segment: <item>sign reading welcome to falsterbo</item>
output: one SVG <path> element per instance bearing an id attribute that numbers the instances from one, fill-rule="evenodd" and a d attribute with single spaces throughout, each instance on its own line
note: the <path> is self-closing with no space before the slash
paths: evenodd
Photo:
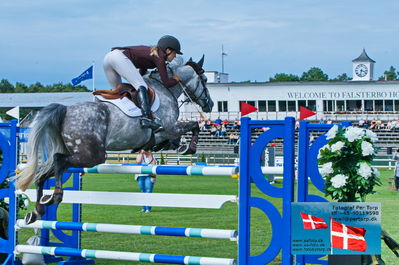
<path id="1" fill-rule="evenodd" d="M 291 244 L 291 253 L 295 255 L 320 254 L 324 255 L 329 254 L 337 255 L 342 254 L 348 255 L 377 254 L 381 254 L 381 207 L 380 203 L 341 203 L 332 203 L 324 202 L 309 203 L 292 203 L 292 218 L 291 225 L 292 229 Z"/>

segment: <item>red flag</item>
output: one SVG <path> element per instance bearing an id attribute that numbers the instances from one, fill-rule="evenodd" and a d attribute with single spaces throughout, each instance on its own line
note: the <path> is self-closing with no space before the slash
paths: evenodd
<path id="1" fill-rule="evenodd" d="M 244 116 L 248 114 L 258 110 L 257 108 L 251 105 L 246 103 L 247 102 L 241 102 L 241 107 L 240 105 L 241 111 L 241 116 Z"/>
<path id="2" fill-rule="evenodd" d="M 304 229 L 323 229 L 328 228 L 328 226 L 324 220 L 324 219 L 307 214 L 306 213 L 300 212 L 302 218 Z"/>
<path id="3" fill-rule="evenodd" d="M 316 115 L 316 113 L 302 106 L 300 106 L 300 120 L 303 120 L 314 115 Z"/>
<path id="4" fill-rule="evenodd" d="M 350 226 L 345 225 L 336 221 L 332 220 L 331 231 L 331 244 L 332 248 L 337 248 L 364 252 L 367 248 L 367 244 L 365 238 L 364 238 L 366 231 L 364 228 L 361 228 Z"/>

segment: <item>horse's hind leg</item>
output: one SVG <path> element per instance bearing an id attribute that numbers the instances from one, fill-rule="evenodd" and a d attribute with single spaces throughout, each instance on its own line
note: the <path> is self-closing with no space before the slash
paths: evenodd
<path id="1" fill-rule="evenodd" d="M 62 177 L 63 173 L 70 167 L 79 167 L 77 168 L 86 167 L 91 167 L 103 163 L 105 160 L 105 149 L 94 149 L 99 145 L 95 145 L 90 148 L 86 150 L 81 150 L 84 152 L 78 152 L 71 155 L 63 154 L 58 153 L 54 155 L 54 164 L 55 188 L 53 194 L 49 195 L 45 195 L 41 198 L 40 203 L 46 205 L 51 205 L 61 203 L 63 198 Z"/>
<path id="2" fill-rule="evenodd" d="M 55 187 L 54 191 L 52 195 L 46 195 L 42 196 L 40 200 L 40 204 L 45 205 L 51 205 L 61 203 L 63 196 L 62 181 L 62 177 L 63 173 L 67 170 L 70 165 L 68 159 L 70 155 L 69 155 L 58 153 L 54 154 L 54 173 L 56 184 L 55 182 Z"/>
<path id="3" fill-rule="evenodd" d="M 46 174 L 45 176 L 41 176 L 36 182 L 37 199 L 36 200 L 35 209 L 27 214 L 26 213 L 25 220 L 26 224 L 29 224 L 34 222 L 44 215 L 45 212 L 44 207 L 40 202 L 41 197 L 42 199 L 43 191 L 43 186 L 45 181 L 48 177 Z"/>

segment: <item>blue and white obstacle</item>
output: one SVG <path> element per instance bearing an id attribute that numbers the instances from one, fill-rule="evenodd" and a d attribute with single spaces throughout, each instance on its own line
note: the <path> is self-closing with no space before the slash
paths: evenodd
<path id="1" fill-rule="evenodd" d="M 150 235 L 175 236 L 205 238 L 222 239 L 228 239 L 236 242 L 238 234 L 236 230 L 209 229 L 199 228 L 190 228 L 168 227 L 154 226 L 132 225 L 103 224 L 97 223 L 64 222 L 56 221 L 47 221 L 39 220 L 31 224 L 27 225 L 23 219 L 18 219 L 16 225 L 16 229 L 27 228 L 63 230 L 85 231 L 92 232 L 101 232 L 114 233 L 131 234 Z"/>
<path id="2" fill-rule="evenodd" d="M 293 265 L 293 257 L 290 253 L 290 237 L 292 233 L 290 223 L 291 214 L 290 205 L 295 200 L 294 195 L 295 163 L 294 159 L 295 143 L 294 118 L 288 117 L 283 121 L 252 121 L 248 118 L 241 118 L 240 165 L 238 239 L 238 265 L 249 265 L 266 264 L 272 261 L 281 252 L 281 265 Z M 78 257 L 83 257 L 113 259 L 182 264 L 235 264 L 235 259 L 227 259 L 153 254 L 143 253 L 130 253 L 113 251 L 93 250 L 85 250 L 78 247 L 69 248 L 59 247 L 17 245 L 14 228 L 16 220 L 15 215 L 16 206 L 14 185 L 11 181 L 10 188 L 0 190 L 0 198 L 9 198 L 10 202 L 9 233 L 9 240 L 0 239 L 0 253 L 8 253 L 6 264 L 14 265 L 15 253 L 33 253 L 51 255 L 64 255 Z M 256 256 L 250 256 L 251 243 L 250 236 L 251 208 L 257 208 L 265 213 L 270 221 L 272 232 L 272 238 L 270 243 L 264 251 Z M 3 152 L 3 165 L 0 171 L 0 183 L 15 169 L 16 153 L 16 126 L 12 125 L 9 139 L 0 133 L 0 147 Z M 265 146 L 275 138 L 282 138 L 284 145 L 284 167 L 270 170 L 261 167 L 260 160 Z M 314 199 L 314 195 L 309 195 L 307 190 L 308 180 L 308 174 L 303 178 L 298 178 L 298 201 L 306 201 Z M 130 166 L 122 168 L 118 165 L 119 173 L 151 173 L 160 174 L 161 169 L 147 168 Z M 252 193 L 254 188 L 271 197 L 282 199 L 282 210 L 277 209 L 271 202 Z M 280 174 L 283 174 L 283 187 L 272 186 L 263 174 Z M 310 151 L 300 157 L 304 161 L 317 156 L 317 148 L 310 148 L 308 142 L 299 146 L 299 150 Z M 188 173 L 206 174 L 203 168 L 191 168 L 187 172 L 187 168 L 178 172 L 169 171 L 165 174 L 179 174 L 184 175 Z M 252 129 L 267 127 L 271 129 L 263 133 L 253 142 L 251 138 Z M 310 163 L 298 163 L 298 172 L 305 172 Z M 298 265 L 306 264 L 307 258 L 296 257 Z M 94 202 L 100 194 L 93 194 L 93 198 L 86 200 Z M 326 264 L 317 260 L 308 263 L 317 264 Z M 300 134 L 299 139 L 304 138 L 308 141 L 309 137 Z M 153 201 L 155 207 L 159 202 L 159 198 Z M 89 172 L 89 169 L 83 169 L 80 173 Z M 317 164 L 313 163 L 309 166 L 317 167 Z M 6 161 L 14 161 L 12 165 Z M 136 171 L 125 172 L 127 169 Z M 144 205 L 141 200 L 139 205 Z M 95 169 L 99 172 L 103 169 Z M 213 172 L 209 175 L 217 175 Z M 87 193 L 83 196 L 92 195 Z"/>
<path id="3" fill-rule="evenodd" d="M 47 255 L 56 256 L 68 256 L 88 258 L 107 259 L 117 260 L 134 261 L 157 263 L 179 264 L 198 265 L 235 265 L 238 263 L 233 259 L 216 258 L 202 257 L 188 256 L 170 255 L 158 254 L 140 253 L 128 252 L 108 251 L 100 250 L 78 249 L 74 249 L 55 247 L 49 247 L 25 245 L 17 245 L 15 248 L 16 253 L 26 253 Z"/>
<path id="4" fill-rule="evenodd" d="M 236 174 L 240 171 L 238 166 L 183 166 L 161 165 L 150 165 L 128 164 L 101 164 L 91 168 L 71 168 L 66 172 L 73 173 L 91 173 L 114 174 L 148 174 L 171 175 L 188 175 L 211 176 L 227 176 Z M 262 174 L 270 174 L 283 175 L 283 167 L 262 167 Z"/>

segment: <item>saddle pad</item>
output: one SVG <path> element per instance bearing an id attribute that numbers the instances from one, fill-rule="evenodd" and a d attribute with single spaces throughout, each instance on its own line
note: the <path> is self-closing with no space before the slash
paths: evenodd
<path id="1" fill-rule="evenodd" d="M 118 99 L 106 99 L 103 97 L 99 95 L 95 95 L 95 98 L 100 101 L 104 102 L 108 102 L 116 106 L 124 113 L 128 116 L 133 117 L 137 117 L 142 116 L 141 109 L 135 105 L 132 101 L 125 97 Z M 156 94 L 155 97 L 154 102 L 151 107 L 151 111 L 153 112 L 157 111 L 160 105 L 160 101 L 158 96 Z"/>

